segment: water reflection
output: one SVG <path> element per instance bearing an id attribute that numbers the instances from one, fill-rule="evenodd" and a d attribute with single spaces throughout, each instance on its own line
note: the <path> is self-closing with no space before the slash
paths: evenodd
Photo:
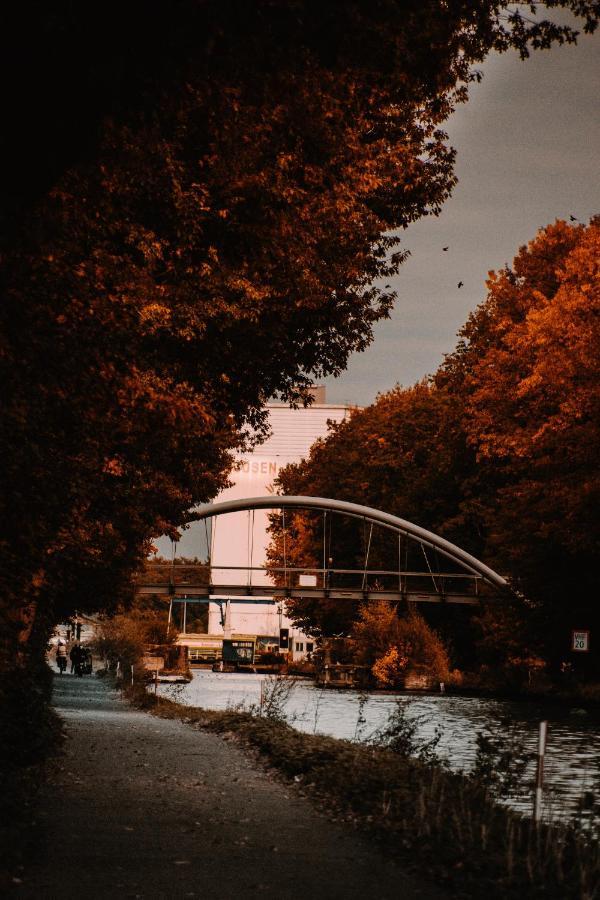
<path id="1" fill-rule="evenodd" d="M 538 723 L 547 718 L 549 726 L 545 773 L 545 814 L 563 817 L 571 815 L 584 792 L 592 790 L 600 775 L 600 718 L 597 712 L 591 713 L 547 703 L 527 701 L 507 701 L 452 696 L 371 694 L 361 703 L 364 722 L 359 722 L 360 695 L 356 692 L 317 688 L 309 681 L 299 681 L 291 693 L 286 706 L 289 719 L 298 730 L 354 740 L 367 738 L 384 725 L 399 696 L 409 704 L 408 715 L 419 719 L 418 734 L 425 738 L 432 737 L 436 728 L 441 728 L 442 736 L 436 752 L 454 770 L 469 771 L 475 760 L 477 732 L 488 728 L 498 737 L 505 733 L 509 722 L 532 753 L 536 752 Z M 183 703 L 213 710 L 260 703 L 262 676 L 249 674 L 223 674 L 198 669 L 189 685 L 160 685 L 159 692 Z M 516 801 L 511 805 L 529 812 L 530 802 Z M 527 776 L 534 782 L 533 765 Z"/>

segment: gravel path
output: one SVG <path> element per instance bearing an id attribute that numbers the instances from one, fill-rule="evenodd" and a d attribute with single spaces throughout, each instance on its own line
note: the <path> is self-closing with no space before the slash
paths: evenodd
<path id="1" fill-rule="evenodd" d="M 64 675 L 55 679 L 54 703 L 65 722 L 67 737 L 65 751 L 42 795 L 38 819 L 41 836 L 40 854 L 27 869 L 14 894 L 21 898 L 161 898 L 197 897 L 206 900 L 245 900 L 260 896 L 288 900 L 311 897 L 347 900 L 442 900 L 444 893 L 405 875 L 349 829 L 330 822 L 293 789 L 270 777 L 236 746 L 219 736 L 195 730 L 177 721 L 161 719 L 131 709 L 102 680 Z"/>

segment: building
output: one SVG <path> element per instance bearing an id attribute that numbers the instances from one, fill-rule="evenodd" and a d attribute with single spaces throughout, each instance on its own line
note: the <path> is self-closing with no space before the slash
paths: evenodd
<path id="1" fill-rule="evenodd" d="M 241 638 L 252 636 L 264 642 L 269 638 L 278 639 L 283 628 L 284 648 L 294 660 L 305 658 L 313 650 L 313 639 L 299 631 L 288 618 L 283 604 L 269 593 L 270 582 L 267 573 L 253 570 L 265 565 L 267 547 L 269 543 L 267 509 L 227 514 L 213 519 L 211 539 L 211 576 L 213 584 L 252 586 L 252 595 L 210 598 L 208 614 L 208 633 L 204 635 L 183 634 L 179 640 L 189 647 L 191 661 L 203 650 L 217 649 L 224 638 Z M 275 492 L 274 482 L 283 467 L 307 457 L 313 442 L 327 434 L 329 422 L 340 422 L 349 415 L 351 409 L 348 405 L 326 404 L 325 387 L 317 387 L 315 391 L 315 401 L 311 407 L 294 409 L 280 403 L 270 403 L 267 408 L 271 433 L 268 439 L 250 453 L 240 457 L 237 469 L 231 476 L 233 484 L 216 498 L 215 502 L 268 495 Z M 256 587 L 265 589 L 257 596 Z M 286 630 L 288 646 L 285 647 Z"/>

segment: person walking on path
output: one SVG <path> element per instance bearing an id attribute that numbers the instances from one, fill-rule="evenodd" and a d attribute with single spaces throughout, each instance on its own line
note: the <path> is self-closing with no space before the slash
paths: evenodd
<path id="1" fill-rule="evenodd" d="M 78 643 L 74 643 L 69 654 L 69 657 L 71 661 L 71 673 L 73 674 L 75 671 L 77 666 L 81 659 L 81 648 Z"/>
<path id="2" fill-rule="evenodd" d="M 59 672 L 62 675 L 65 670 L 66 672 L 67 662 L 67 648 L 65 643 L 63 639 L 59 639 L 57 646 L 56 653 L 56 661 Z"/>

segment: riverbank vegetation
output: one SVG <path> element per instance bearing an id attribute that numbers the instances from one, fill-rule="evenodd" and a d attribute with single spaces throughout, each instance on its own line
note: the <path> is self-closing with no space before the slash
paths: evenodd
<path id="1" fill-rule="evenodd" d="M 600 368 L 600 219 L 586 225 L 558 222 L 541 230 L 504 270 L 490 274 L 487 297 L 461 330 L 459 343 L 432 378 L 409 388 L 397 387 L 331 428 L 329 436 L 315 443 L 307 460 L 288 466 L 278 477 L 282 494 L 333 497 L 381 509 L 413 521 L 461 546 L 509 577 L 514 593 L 512 599 L 473 609 L 421 603 L 419 610 L 448 650 L 451 668 L 461 670 L 464 683 L 478 688 L 594 694 L 600 681 L 600 656 L 592 647 L 589 653 L 572 653 L 572 631 L 597 626 L 596 598 L 600 589 Z M 326 637 L 343 632 L 351 643 L 363 613 L 350 604 L 293 599 L 287 606 L 303 630 Z M 322 516 L 303 511 L 286 515 L 286 551 L 291 565 L 319 565 L 324 543 Z M 326 539 L 337 568 L 362 568 L 365 557 L 365 536 L 352 520 L 341 521 Z M 398 544 L 392 535 L 374 533 L 368 542 L 370 565 L 383 570 L 398 562 Z M 406 645 L 390 633 L 388 647 L 379 647 L 374 665 L 381 671 L 393 657 L 406 658 Z M 282 566 L 282 517 L 273 514 L 270 561 Z M 406 623 L 413 613 L 400 608 L 399 618 Z"/>
<path id="2" fill-rule="evenodd" d="M 497 785 L 502 783 L 501 756 L 494 756 L 491 766 L 480 765 L 478 776 L 472 777 L 450 772 L 414 739 L 400 714 L 374 743 L 364 744 L 298 732 L 286 723 L 277 702 L 262 710 L 216 712 L 193 708 L 155 697 L 139 687 L 129 694 L 135 702 L 158 716 L 180 718 L 191 726 L 209 730 L 238 741 L 259 755 L 264 762 L 292 782 L 295 789 L 317 801 L 327 814 L 358 828 L 377 840 L 385 853 L 393 855 L 400 865 L 422 873 L 446 886 L 452 896 L 468 898 L 543 898 L 593 900 L 600 870 L 600 852 L 597 842 L 575 827 L 534 823 L 497 802 L 493 780 L 485 776 L 492 771 Z M 502 765 L 512 764 L 513 754 Z"/>
<path id="3" fill-rule="evenodd" d="M 161 656 L 167 669 L 171 668 L 170 662 L 177 653 L 175 641 L 177 634 L 175 630 L 171 628 L 171 634 L 167 637 L 166 619 L 164 605 L 157 609 L 151 601 L 146 602 L 137 600 L 131 608 L 117 610 L 113 615 L 99 618 L 93 645 L 94 650 L 104 662 L 108 669 L 114 670 L 118 664 L 121 671 L 143 668 L 143 658 L 151 652 Z"/>
<path id="4" fill-rule="evenodd" d="M 366 669 L 372 676 L 374 686 L 393 689 L 402 686 L 407 676 L 421 676 L 441 682 L 448 682 L 450 677 L 450 666 L 447 651 L 437 634 L 432 630 L 423 617 L 413 610 L 403 617 L 398 617 L 396 605 L 384 600 L 362 605 L 348 640 L 338 645 L 338 655 L 343 647 L 347 657 Z"/>

